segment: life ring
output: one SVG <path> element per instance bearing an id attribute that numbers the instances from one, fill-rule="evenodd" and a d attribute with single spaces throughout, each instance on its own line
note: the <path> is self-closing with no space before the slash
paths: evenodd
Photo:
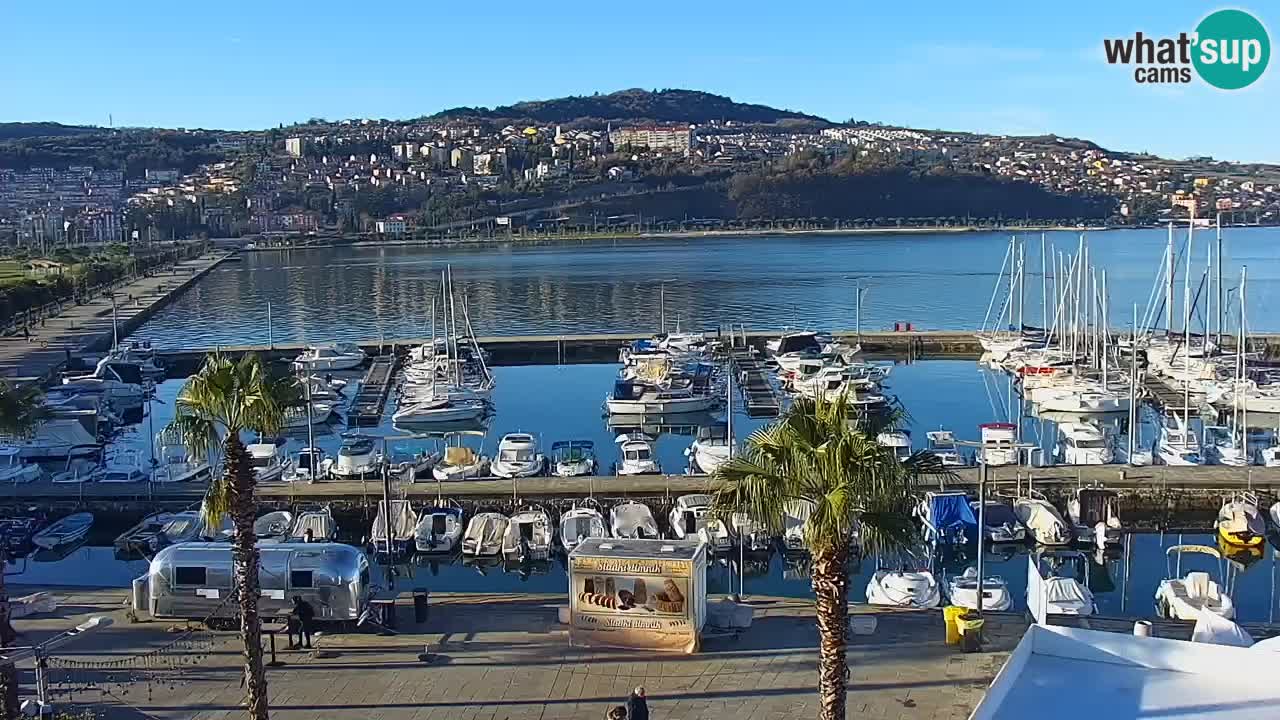
<path id="1" fill-rule="evenodd" d="M 49 345 L 48 341 L 44 340 L 40 341 L 40 346 L 42 349 L 46 349 L 50 346 Z"/>

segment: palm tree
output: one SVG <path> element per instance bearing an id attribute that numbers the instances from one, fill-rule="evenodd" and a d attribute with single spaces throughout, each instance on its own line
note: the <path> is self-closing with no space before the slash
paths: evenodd
<path id="1" fill-rule="evenodd" d="M 0 435 L 23 437 L 30 435 L 38 425 L 43 416 L 39 387 L 34 384 L 18 385 L 0 379 Z M 0 666 L 0 717 L 14 718 L 19 717 L 18 680 L 15 667 L 10 662 Z M 16 633 L 10 622 L 10 603 L 3 577 L 3 571 L 7 563 L 7 551 L 0 545 L 0 648 L 11 647 L 16 639 Z"/>
<path id="2" fill-rule="evenodd" d="M 176 400 L 176 416 L 170 426 L 192 455 L 207 457 L 220 448 L 224 461 L 222 474 L 211 483 L 203 507 L 207 524 L 216 527 L 228 513 L 234 524 L 233 556 L 245 663 L 246 704 L 251 720 L 266 720 L 270 714 L 261 640 L 261 622 L 257 608 L 259 593 L 259 558 L 253 526 L 256 515 L 255 474 L 240 432 L 244 431 L 275 434 L 283 422 L 284 409 L 298 400 L 297 382 L 291 377 L 272 379 L 257 356 L 249 353 L 237 361 L 216 353 L 207 356 L 200 371 L 189 379 Z"/>
<path id="3" fill-rule="evenodd" d="M 860 419 L 852 415 L 846 400 L 816 402 L 799 398 L 776 423 L 751 434 L 742 453 L 722 465 L 713 476 L 718 485 L 713 506 L 721 518 L 739 511 L 779 536 L 783 531 L 786 508 L 805 504 L 811 510 L 804 526 L 804 541 L 812 557 L 811 576 L 820 641 L 819 664 L 822 720 L 845 719 L 846 690 L 849 564 L 854 529 L 858 527 L 864 550 L 894 552 L 913 548 L 918 535 L 911 517 L 912 492 L 925 476 L 944 472 L 938 460 L 929 452 L 918 453 L 903 462 L 877 441 L 878 433 L 900 425 L 905 417 L 898 409 L 881 418 Z"/>

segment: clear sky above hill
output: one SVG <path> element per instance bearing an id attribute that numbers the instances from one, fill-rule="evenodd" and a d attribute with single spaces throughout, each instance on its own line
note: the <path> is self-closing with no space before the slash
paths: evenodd
<path id="1" fill-rule="evenodd" d="M 1259 81 L 1243 91 L 1222 92 L 1203 85 L 1139 85 L 1130 69 L 1105 64 L 1102 39 L 1187 32 L 1219 5 L 1181 1 L 1038 3 L 875 2 L 828 0 L 800 3 L 581 2 L 532 3 L 387 1 L 372 3 L 227 0 L 209 3 L 8 0 L 4 5 L 5 42 L 0 45 L 0 119 L 102 124 L 186 127 L 261 128 L 316 117 L 411 118 L 458 105 L 487 105 L 627 88 L 693 88 L 841 120 L 852 118 L 913 126 L 1016 134 L 1048 132 L 1091 139 L 1113 149 L 1149 151 L 1175 157 L 1206 154 L 1224 159 L 1280 162 L 1280 69 L 1276 60 Z M 1274 43 L 1280 15 L 1273 3 L 1249 8 L 1267 25 Z"/>

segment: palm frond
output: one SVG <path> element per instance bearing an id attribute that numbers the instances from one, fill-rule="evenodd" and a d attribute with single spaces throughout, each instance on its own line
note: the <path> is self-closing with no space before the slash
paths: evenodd
<path id="1" fill-rule="evenodd" d="M 34 383 L 20 384 L 0 379 L 0 434 L 24 437 L 32 433 L 46 415 L 41 404 L 41 389 Z"/>

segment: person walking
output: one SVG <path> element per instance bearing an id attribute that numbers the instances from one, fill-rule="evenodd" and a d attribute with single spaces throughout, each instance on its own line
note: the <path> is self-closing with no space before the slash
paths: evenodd
<path id="1" fill-rule="evenodd" d="M 294 607 L 291 614 L 297 619 L 298 644 L 293 642 L 293 632 L 292 627 L 289 631 L 290 648 L 295 649 L 299 646 L 307 649 L 311 649 L 311 634 L 315 611 L 313 607 L 299 596 L 294 595 L 293 600 Z"/>
<path id="2" fill-rule="evenodd" d="M 648 720 L 649 717 L 644 686 L 637 686 L 627 700 L 626 711 L 627 709 L 627 720 Z"/>

